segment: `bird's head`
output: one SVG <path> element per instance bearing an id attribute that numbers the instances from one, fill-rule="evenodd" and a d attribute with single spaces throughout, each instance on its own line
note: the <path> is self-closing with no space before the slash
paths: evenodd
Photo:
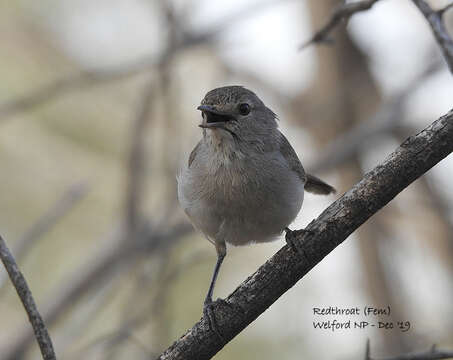
<path id="1" fill-rule="evenodd" d="M 211 90 L 206 95 L 197 109 L 201 111 L 203 120 L 199 126 L 207 130 L 212 132 L 212 135 L 220 139 L 228 139 L 238 141 L 251 141 L 266 137 L 266 135 L 277 128 L 276 116 L 272 110 L 265 106 L 255 93 L 241 86 L 226 86 Z"/>

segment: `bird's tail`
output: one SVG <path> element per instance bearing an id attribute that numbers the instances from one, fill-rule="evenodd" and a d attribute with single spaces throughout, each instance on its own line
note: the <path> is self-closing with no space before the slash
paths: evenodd
<path id="1" fill-rule="evenodd" d="M 322 181 L 322 180 L 312 175 L 308 174 L 306 174 L 306 182 L 304 187 L 306 191 L 316 194 L 327 195 L 336 192 L 335 188 Z"/>

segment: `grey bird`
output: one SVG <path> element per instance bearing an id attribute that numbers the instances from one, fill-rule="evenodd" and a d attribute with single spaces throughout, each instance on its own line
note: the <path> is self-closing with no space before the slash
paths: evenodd
<path id="1" fill-rule="evenodd" d="M 317 194 L 327 194 L 334 193 L 335 189 L 316 177 L 306 173 L 294 150 L 284 135 L 279 131 L 275 113 L 271 110 L 251 91 L 241 86 L 225 86 L 209 91 L 198 108 L 202 113 L 203 137 L 190 154 L 187 166 L 182 169 L 178 177 L 178 197 L 180 204 L 196 229 L 200 230 L 216 248 L 218 258 L 204 303 L 204 314 L 211 317 L 209 313 L 214 287 L 220 267 L 226 254 L 226 243 L 233 245 L 243 245 L 273 241 L 285 230 L 289 232 L 288 226 L 296 217 L 301 208 L 304 197 L 304 190 Z"/>

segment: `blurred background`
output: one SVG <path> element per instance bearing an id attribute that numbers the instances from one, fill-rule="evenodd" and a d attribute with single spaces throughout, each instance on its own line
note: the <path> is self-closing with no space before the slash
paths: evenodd
<path id="1" fill-rule="evenodd" d="M 333 44 L 296 49 L 327 21 L 341 1 L 321 0 L 173 0 L 40 0 L 0 0 L 0 231 L 16 257 L 51 332 L 58 359 L 147 359 L 160 353 L 198 320 L 216 258 L 214 247 L 193 229 L 177 203 L 176 174 L 201 136 L 197 106 L 209 89 L 230 84 L 241 84 L 253 90 L 278 115 L 280 127 L 298 153 L 306 169 L 337 187 L 337 196 L 318 197 L 307 194 L 303 207 L 292 228 L 302 228 L 407 138 L 450 110 L 453 104 L 453 81 L 425 20 L 410 0 L 384 0 L 332 31 Z M 362 359 L 368 337 L 373 358 L 429 349 L 433 344 L 453 348 L 453 159 L 451 155 L 404 191 L 341 245 L 258 319 L 226 346 L 214 359 Z M 21 303 L 2 269 L 0 273 L 0 359 L 38 359 L 38 350 Z M 283 239 L 274 243 L 229 249 L 217 285 L 214 297 L 225 297 L 284 244 Z M 410 330 L 356 329 L 335 331 L 314 329 L 313 321 L 410 321 Z M 391 315 L 373 318 L 313 316 L 313 307 L 365 307 L 391 307 Z M 453 9 L 444 18 L 453 30 Z M 435 9 L 446 5 L 449 1 L 430 1 Z"/>

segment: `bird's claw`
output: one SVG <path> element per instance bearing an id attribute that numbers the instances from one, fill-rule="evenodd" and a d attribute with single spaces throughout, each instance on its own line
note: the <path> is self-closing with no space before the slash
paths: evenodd
<path id="1" fill-rule="evenodd" d="M 206 299 L 203 306 L 203 317 L 207 320 L 209 327 L 219 338 L 222 342 L 223 343 L 225 343 L 224 339 L 217 326 L 217 325 L 214 312 L 214 306 L 215 304 L 219 299 L 215 301 L 212 301 L 212 299 Z"/>

